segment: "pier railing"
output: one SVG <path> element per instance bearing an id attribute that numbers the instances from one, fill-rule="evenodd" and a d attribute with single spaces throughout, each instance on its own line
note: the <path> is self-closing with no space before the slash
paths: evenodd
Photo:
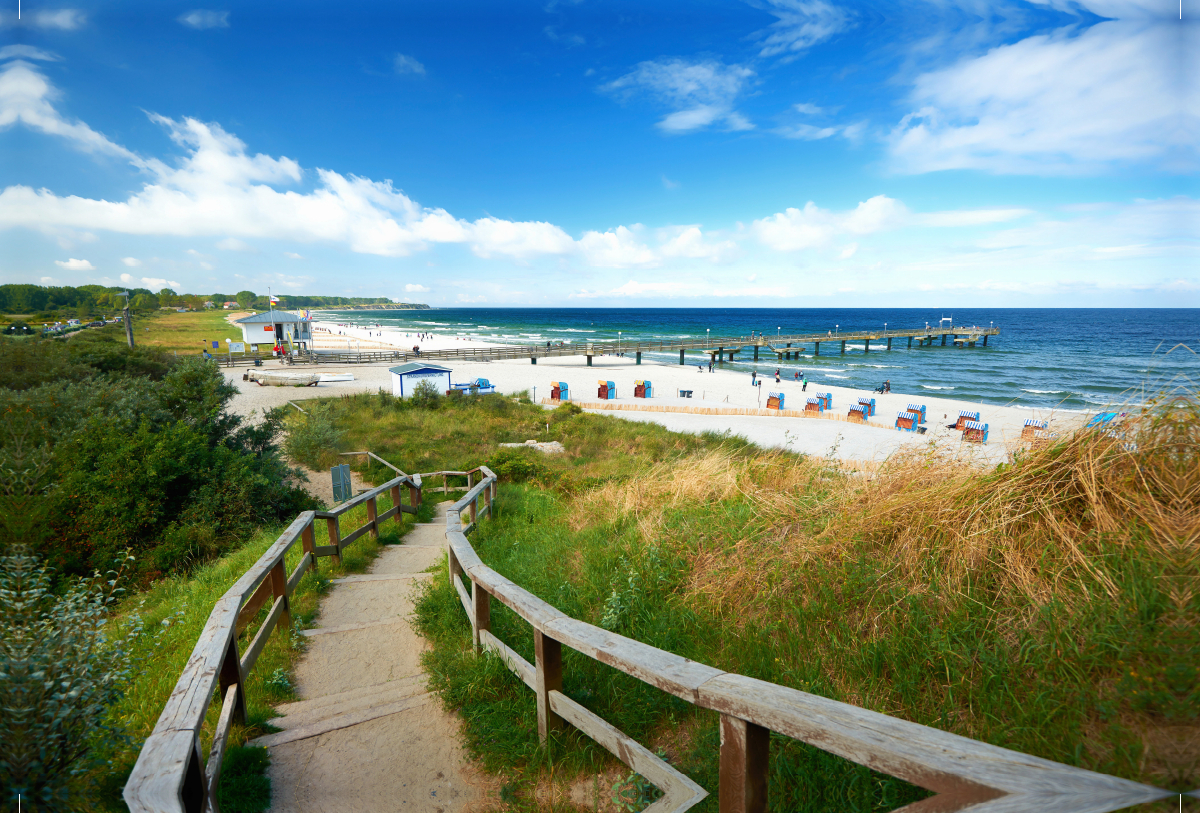
<path id="1" fill-rule="evenodd" d="M 352 363 L 427 361 L 448 360 L 481 361 L 572 356 L 589 356 L 697 351 L 712 355 L 740 353 L 744 348 L 753 348 L 756 360 L 760 348 L 776 355 L 799 352 L 800 348 L 792 345 L 814 345 L 853 342 L 883 341 L 889 343 L 896 339 L 914 339 L 928 343 L 938 337 L 969 336 L 972 343 L 977 339 L 986 343 L 986 337 L 999 335 L 1001 329 L 994 327 L 956 326 L 939 328 L 929 327 L 919 329 L 820 333 L 768 336 L 732 336 L 697 339 L 670 339 L 635 341 L 576 342 L 564 345 L 527 343 L 498 345 L 489 347 L 414 351 L 410 349 L 351 351 L 332 350 L 312 351 L 294 356 L 296 362 L 347 364 Z"/>
<path id="2" fill-rule="evenodd" d="M 466 476 L 466 492 L 446 513 L 447 574 L 470 622 L 474 647 L 494 651 L 535 694 L 538 732 L 543 741 L 566 725 L 574 726 L 665 792 L 647 811 L 654 813 L 682 813 L 709 795 L 704 788 L 563 692 L 563 646 L 700 707 L 719 713 L 719 806 L 722 813 L 762 813 L 767 809 L 770 732 L 776 732 L 935 792 L 935 796 L 905 807 L 906 813 L 1011 813 L 1052 810 L 1056 813 L 1103 813 L 1176 795 L 1162 789 L 1024 754 L 801 691 L 717 669 L 572 618 L 485 565 L 470 544 L 468 534 L 495 511 L 499 478 L 483 465 L 470 471 L 400 476 L 327 512 L 303 512 L 243 577 L 219 600 L 151 736 L 147 740 L 123 792 L 133 813 L 218 813 L 216 795 L 222 759 L 232 723 L 244 717 L 244 682 L 272 629 L 289 625 L 288 596 L 320 555 L 339 556 L 344 546 L 366 533 L 378 534 L 378 523 L 419 506 L 424 478 L 442 475 L 444 491 L 461 489 L 447 485 L 449 477 Z M 526 660 L 491 631 L 491 600 L 502 603 L 533 628 L 534 663 Z M 201 752 L 201 731 L 215 691 L 223 702 L 206 763 Z M 238 633 L 269 599 L 271 611 L 242 656 L 237 649 Z M 367 503 L 368 522 L 343 538 L 337 521 L 348 509 Z M 300 539 L 305 553 L 290 577 L 284 572 L 284 555 Z M 323 517 L 329 524 L 330 546 L 313 545 L 313 523 Z M 392 494 L 393 508 L 379 514 L 374 503 L 385 491 Z M 400 487 L 409 487 L 412 505 L 400 504 Z"/>

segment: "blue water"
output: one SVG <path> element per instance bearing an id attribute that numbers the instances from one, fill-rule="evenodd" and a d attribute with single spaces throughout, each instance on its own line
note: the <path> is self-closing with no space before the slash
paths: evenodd
<path id="1" fill-rule="evenodd" d="M 868 389 L 889 378 L 894 390 L 996 404 L 1093 410 L 1108 404 L 1134 404 L 1163 387 L 1184 385 L 1195 391 L 1200 383 L 1200 309 L 959 309 L 952 312 L 918 309 L 767 309 L 673 308 L 609 309 L 452 308 L 421 311 L 326 313 L 324 318 L 449 335 L 457 334 L 506 343 L 583 342 L 622 339 L 632 340 L 685 337 L 764 335 L 876 329 L 915 329 L 953 314 L 955 325 L 995 325 L 1002 330 L 985 348 L 927 347 L 906 349 L 906 339 L 894 342 L 895 350 L 850 348 L 841 356 L 837 342 L 822 343 L 820 356 L 813 358 L 809 344 L 802 360 L 779 363 L 766 354 L 756 365 L 748 358 L 725 365 L 725 369 L 770 371 L 779 366 L 786 378 L 801 369 L 812 382 Z M 678 363 L 677 352 L 645 356 L 669 363 Z M 693 365 L 708 358 L 700 352 L 687 354 Z"/>

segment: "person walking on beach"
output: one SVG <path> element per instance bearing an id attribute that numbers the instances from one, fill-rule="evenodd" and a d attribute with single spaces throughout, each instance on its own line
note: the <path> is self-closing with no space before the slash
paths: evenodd
<path id="1" fill-rule="evenodd" d="M 757 382 L 756 380 L 757 378 L 757 373 L 756 371 L 752 371 L 752 386 L 756 386 Z"/>
<path id="2" fill-rule="evenodd" d="M 777 384 L 780 383 L 780 371 L 777 367 L 777 369 L 775 372 L 775 381 Z"/>
<path id="3" fill-rule="evenodd" d="M 713 368 L 713 362 L 710 360 L 708 363 L 708 372 L 712 374 Z"/>
<path id="4" fill-rule="evenodd" d="M 805 392 L 807 387 L 807 379 L 805 375 L 802 379 L 802 392 Z"/>

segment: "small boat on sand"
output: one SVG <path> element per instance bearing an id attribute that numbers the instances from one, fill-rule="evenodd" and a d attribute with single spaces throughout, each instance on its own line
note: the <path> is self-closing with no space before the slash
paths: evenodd
<path id="1" fill-rule="evenodd" d="M 319 374 L 276 371 L 266 371 L 252 370 L 244 374 L 243 380 L 254 381 L 261 386 L 316 386 L 322 378 Z"/>

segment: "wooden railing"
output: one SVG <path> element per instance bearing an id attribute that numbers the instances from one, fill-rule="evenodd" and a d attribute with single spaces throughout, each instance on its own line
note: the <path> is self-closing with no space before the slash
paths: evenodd
<path id="1" fill-rule="evenodd" d="M 496 494 L 496 475 L 481 466 L 482 479 L 447 512 L 447 572 L 471 624 L 474 646 L 494 651 L 536 695 L 538 733 L 543 740 L 569 722 L 663 790 L 665 796 L 646 809 L 652 813 L 686 810 L 708 795 L 703 788 L 563 693 L 563 645 L 700 707 L 720 713 L 719 802 L 721 813 L 760 813 L 767 808 L 769 734 L 773 731 L 935 792 L 935 796 L 902 808 L 908 813 L 946 813 L 970 809 L 971 813 L 1016 813 L 1020 811 L 1053 811 L 1057 813 L 1102 813 L 1175 795 L 1157 788 L 1027 755 L 786 687 L 715 669 L 567 616 L 482 563 L 466 537 L 482 516 L 491 512 Z M 490 601 L 495 598 L 533 627 L 535 662 L 531 664 L 491 633 Z"/>
<path id="2" fill-rule="evenodd" d="M 906 813 L 1054 811 L 1058 813 L 1103 813 L 1176 795 L 1161 789 L 1020 753 L 804 692 L 710 667 L 572 618 L 484 565 L 466 537 L 494 509 L 498 477 L 483 465 L 471 471 L 402 475 L 327 512 L 304 512 L 217 603 L 151 736 L 146 740 L 123 794 L 133 813 L 219 813 L 215 797 L 223 754 L 233 722 L 245 719 L 245 680 L 273 629 L 290 624 L 288 597 L 319 556 L 339 556 L 346 545 L 366 533 L 378 534 L 379 523 L 420 506 L 424 477 L 443 476 L 442 492 L 463 489 L 447 485 L 449 477 L 466 477 L 466 494 L 447 511 L 447 572 L 470 622 L 474 647 L 494 651 L 535 694 L 539 737 L 546 741 L 551 732 L 572 724 L 665 792 L 647 811 L 654 813 L 684 812 L 709 794 L 699 785 L 622 732 L 563 693 L 562 647 L 567 647 L 720 716 L 719 801 L 721 813 L 761 813 L 767 809 L 769 736 L 773 731 L 932 791 L 937 795 L 905 807 Z M 535 660 L 530 663 L 491 632 L 491 599 L 495 598 L 532 626 Z M 202 757 L 201 733 L 210 702 L 217 690 L 223 702 L 206 764 Z M 238 634 L 270 598 L 271 610 L 243 654 L 238 653 Z M 343 537 L 337 518 L 365 502 L 367 523 Z M 291 575 L 284 570 L 284 556 L 299 539 L 305 552 Z M 313 524 L 320 518 L 328 522 L 330 545 L 314 546 Z M 390 490 L 394 507 L 379 515 L 375 499 Z M 410 489 L 411 505 L 400 504 L 400 488 Z"/>
<path id="3" fill-rule="evenodd" d="M 304 511 L 216 604 L 153 731 L 144 744 L 124 790 L 124 798 L 132 813 L 219 813 L 216 797 L 222 760 L 233 723 L 245 723 L 246 680 L 274 629 L 291 627 L 289 599 L 306 571 L 316 569 L 318 558 L 328 556 L 339 562 L 344 548 L 367 533 L 378 537 L 381 522 L 417 511 L 421 501 L 422 475 L 401 475 L 328 511 Z M 222 701 L 207 761 L 202 758 L 201 733 L 215 691 Z M 243 653 L 238 650 L 238 638 L 269 600 L 271 609 Z M 365 504 L 367 518 L 364 524 L 344 535 L 339 520 L 350 511 Z M 304 552 L 291 574 L 286 572 L 285 557 L 299 540 Z M 324 519 L 328 532 L 328 545 L 315 545 L 314 525 Z M 389 493 L 393 507 L 379 514 L 377 506 L 378 497 Z M 404 487 L 409 491 L 409 505 L 404 505 L 401 498 Z"/>

